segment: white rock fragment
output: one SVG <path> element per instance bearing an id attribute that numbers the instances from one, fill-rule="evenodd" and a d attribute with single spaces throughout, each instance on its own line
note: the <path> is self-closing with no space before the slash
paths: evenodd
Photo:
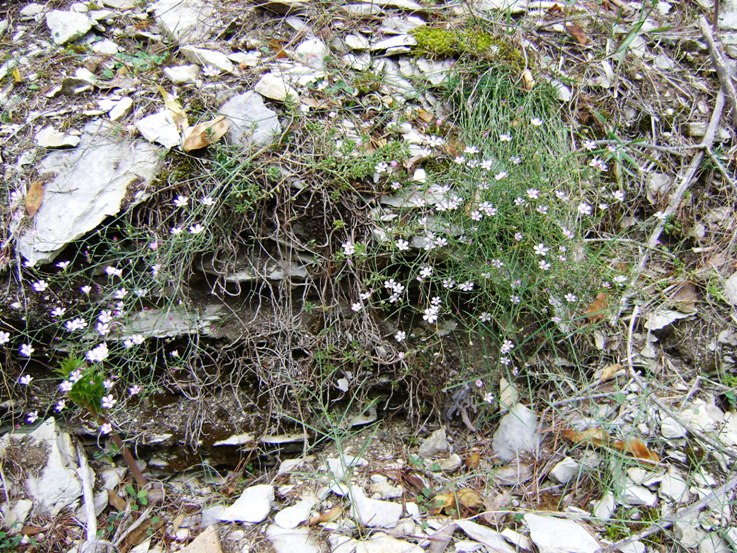
<path id="1" fill-rule="evenodd" d="M 320 549 L 311 537 L 309 528 L 300 528 L 286 529 L 274 524 L 265 529 L 267 538 L 271 543 L 276 553 L 320 553 Z"/>
<path id="2" fill-rule="evenodd" d="M 195 64 L 189 64 L 185 65 L 173 66 L 164 68 L 165 75 L 175 84 L 186 84 L 195 83 L 200 73 L 200 67 Z"/>
<path id="3" fill-rule="evenodd" d="M 724 285 L 724 292 L 728 303 L 733 306 L 737 306 L 737 271 L 727 279 Z"/>
<path id="4" fill-rule="evenodd" d="M 235 66 L 226 55 L 221 52 L 189 46 L 181 47 L 180 51 L 187 60 L 193 63 L 212 68 L 228 73 L 235 73 Z"/>
<path id="5" fill-rule="evenodd" d="M 350 471 L 354 467 L 367 465 L 368 461 L 358 456 L 347 456 L 341 455 L 341 458 L 328 458 L 326 461 L 328 468 L 335 478 L 340 480 L 344 478 Z"/>
<path id="6" fill-rule="evenodd" d="M 33 506 L 33 501 L 26 499 L 20 499 L 12 503 L 12 505 L 9 509 L 6 501 L 0 507 L 0 514 L 4 515 L 0 519 L 2 528 L 10 529 L 17 525 L 23 525 L 29 515 Z"/>
<path id="7" fill-rule="evenodd" d="M 565 84 L 558 80 L 551 80 L 550 83 L 555 90 L 556 91 L 557 99 L 562 102 L 567 102 L 571 101 L 572 97 L 572 93 L 569 87 L 565 85 Z"/>
<path id="8" fill-rule="evenodd" d="M 360 523 L 365 526 L 372 527 L 392 528 L 397 525 L 402 513 L 402 505 L 391 502 L 371 499 L 366 496 L 361 488 L 355 486 L 350 491 L 352 515 L 360 520 Z"/>
<path id="9" fill-rule="evenodd" d="M 399 486 L 394 486 L 390 484 L 387 477 L 379 474 L 371 475 L 371 482 L 369 490 L 372 495 L 384 500 L 395 499 L 401 498 L 403 494 L 403 488 Z"/>
<path id="10" fill-rule="evenodd" d="M 536 455 L 540 444 L 540 435 L 538 431 L 538 422 L 535 413 L 522 404 L 518 404 L 501 419 L 499 426 L 493 437 L 492 446 L 494 453 L 504 461 L 507 462 L 525 454 L 531 454 Z"/>
<path id="11" fill-rule="evenodd" d="M 133 105 L 133 100 L 129 97 L 124 97 L 115 103 L 115 104 L 108 112 L 108 116 L 111 121 L 117 121 L 123 118 L 129 111 Z"/>
<path id="12" fill-rule="evenodd" d="M 634 506 L 654 506 L 657 502 L 657 496 L 645 487 L 634 483 L 628 477 L 619 496 L 619 502 L 625 505 Z"/>
<path id="13" fill-rule="evenodd" d="M 368 50 L 370 46 L 369 40 L 363 35 L 357 34 L 348 34 L 344 39 L 346 45 L 352 50 Z"/>
<path id="14" fill-rule="evenodd" d="M 51 32 L 52 38 L 57 45 L 61 45 L 67 42 L 81 38 L 92 28 L 93 21 L 85 14 L 68 11 L 53 10 L 46 15 L 46 23 Z"/>
<path id="15" fill-rule="evenodd" d="M 528 551 L 532 551 L 533 545 L 531 541 L 528 537 L 508 528 L 503 529 L 500 534 L 508 541 L 515 546 L 516 546 L 518 550 Z"/>
<path id="16" fill-rule="evenodd" d="M 607 491 L 598 501 L 594 502 L 592 513 L 596 518 L 602 521 L 606 521 L 610 520 L 617 507 L 615 498 L 613 492 Z"/>
<path id="17" fill-rule="evenodd" d="M 415 16 L 409 16 L 405 17 L 387 17 L 382 20 L 380 30 L 383 34 L 393 34 L 406 35 L 418 27 L 426 25 L 426 23 L 422 18 Z"/>
<path id="18" fill-rule="evenodd" d="M 554 466 L 549 475 L 555 481 L 561 484 L 566 484 L 572 480 L 579 473 L 580 469 L 579 463 L 570 457 L 566 457 Z"/>
<path id="19" fill-rule="evenodd" d="M 277 513 L 274 518 L 274 522 L 280 527 L 284 529 L 291 529 L 295 528 L 308 519 L 313 508 L 317 503 L 317 499 L 313 497 L 302 499 L 294 505 L 286 508 Z"/>
<path id="20" fill-rule="evenodd" d="M 241 433 L 232 435 L 222 440 L 217 441 L 213 443 L 213 447 L 220 446 L 239 446 L 251 443 L 255 443 L 255 435 L 248 433 Z"/>
<path id="21" fill-rule="evenodd" d="M 667 439 L 676 439 L 685 437 L 687 434 L 686 430 L 680 423 L 670 416 L 667 416 L 661 420 L 661 435 Z"/>
<path id="22" fill-rule="evenodd" d="M 447 440 L 445 427 L 441 427 L 435 431 L 423 441 L 418 450 L 419 455 L 425 458 L 429 458 L 441 453 L 449 450 L 449 444 Z"/>
<path id="23" fill-rule="evenodd" d="M 619 550 L 620 553 L 646 553 L 646 547 L 642 542 L 638 541 L 634 541 L 626 544 L 620 547 Z"/>
<path id="24" fill-rule="evenodd" d="M 232 143 L 243 146 L 252 145 L 259 147 L 269 146 L 281 132 L 281 126 L 275 112 L 265 106 L 262 96 L 255 92 L 249 92 L 235 96 L 229 100 L 220 108 L 219 112 L 227 117 L 229 122 L 228 138 Z"/>
<path id="25" fill-rule="evenodd" d="M 30 3 L 23 7 L 20 12 L 21 19 L 25 20 L 34 19 L 45 11 L 45 6 L 35 3 Z"/>
<path id="26" fill-rule="evenodd" d="M 55 516 L 64 508 L 76 504 L 82 493 L 81 483 L 77 478 L 77 457 L 69 435 L 60 430 L 53 417 L 47 419 L 29 435 L 35 447 L 41 448 L 47 452 L 45 465 L 38 476 L 29 476 L 26 480 L 26 488 L 36 507 L 37 513 Z"/>
<path id="27" fill-rule="evenodd" d="M 596 540 L 583 526 L 572 520 L 532 514 L 526 514 L 524 518 L 530 530 L 530 537 L 538 549 L 539 553 L 592 553 L 600 547 Z"/>
<path id="28" fill-rule="evenodd" d="M 479 12 L 490 11 L 498 11 L 507 12 L 512 15 L 524 13 L 527 9 L 527 0 L 475 0 L 470 3 L 471 7 Z"/>
<path id="29" fill-rule="evenodd" d="M 689 487 L 685 479 L 675 467 L 670 466 L 667 473 L 663 476 L 659 489 L 660 495 L 679 503 L 686 503 L 690 498 Z"/>
<path id="30" fill-rule="evenodd" d="M 171 148 L 179 145 L 181 141 L 180 133 L 168 110 L 162 110 L 139 120 L 135 124 L 136 128 L 147 141 L 160 144 L 167 148 Z"/>
<path id="31" fill-rule="evenodd" d="M 267 517 L 271 510 L 275 497 L 274 488 L 270 485 L 263 484 L 249 487 L 245 489 L 237 501 L 220 514 L 219 520 L 225 522 L 243 522 L 258 523 L 263 521 Z"/>
<path id="32" fill-rule="evenodd" d="M 367 541 L 360 541 L 355 544 L 355 553 L 423 553 L 423 549 L 417 545 L 405 541 L 399 540 L 384 533 L 378 532 L 371 536 L 371 539 Z"/>
<path id="33" fill-rule="evenodd" d="M 35 136 L 34 139 L 37 145 L 46 148 L 55 148 L 76 147 L 81 140 L 79 136 L 64 133 L 55 129 L 49 125 L 38 131 Z"/>
<path id="34" fill-rule="evenodd" d="M 20 236 L 17 244 L 18 250 L 31 264 L 51 262 L 67 244 L 95 228 L 107 217 L 118 213 L 132 183 L 142 189 L 149 185 L 162 165 L 161 149 L 143 141 L 122 140 L 116 136 L 110 123 L 96 120 L 87 124 L 78 147 L 72 150 L 53 152 L 46 156 L 38 166 L 40 173 L 49 173 L 57 176 L 46 185 L 44 199 L 39 210 L 34 217 L 31 228 Z"/>
<path id="35" fill-rule="evenodd" d="M 377 15 L 382 13 L 382 9 L 379 5 L 372 3 L 357 3 L 353 4 L 348 4 L 341 7 L 346 12 L 351 15 L 362 16 Z"/>
<path id="36" fill-rule="evenodd" d="M 211 4 L 202 0 L 160 0 L 153 5 L 154 13 L 159 27 L 173 39 L 183 44 L 195 44 L 203 42 L 208 39 L 216 22 L 215 14 Z"/>
<path id="37" fill-rule="evenodd" d="M 288 98 L 295 103 L 299 100 L 299 96 L 296 90 L 289 85 L 283 78 L 271 73 L 264 74 L 254 88 L 255 91 L 265 97 L 273 100 L 283 102 Z"/>
<path id="38" fill-rule="evenodd" d="M 325 59 L 329 56 L 330 52 L 327 46 L 322 40 L 313 38 L 300 43 L 295 50 L 295 58 L 308 67 L 321 71 L 325 71 Z"/>
<path id="39" fill-rule="evenodd" d="M 457 523 L 460 529 L 470 537 L 478 542 L 483 544 L 496 553 L 515 553 L 515 549 L 509 545 L 501 533 L 490 528 L 468 520 L 459 520 Z"/>
<path id="40" fill-rule="evenodd" d="M 214 506 L 204 508 L 202 512 L 202 517 L 200 523 L 200 527 L 205 528 L 215 525 L 220 521 L 220 517 L 227 507 L 223 505 L 212 505 Z"/>
<path id="41" fill-rule="evenodd" d="M 114 42 L 108 39 L 103 39 L 92 44 L 91 48 L 93 52 L 100 55 L 109 56 L 115 55 L 119 50 L 119 46 Z"/>
<path id="42" fill-rule="evenodd" d="M 713 403 L 712 398 L 708 403 L 704 400 L 699 398 L 690 402 L 688 406 L 679 413 L 679 418 L 687 425 L 697 430 L 708 432 L 715 430 L 724 420 L 724 413 L 717 407 Z"/>
<path id="43" fill-rule="evenodd" d="M 194 539 L 190 544 L 179 550 L 179 553 L 222 553 L 222 548 L 216 528 L 213 526 L 209 526 Z M 184 531 L 181 539 L 187 539 L 189 532 L 187 528 L 180 528 L 180 531 Z"/>
<path id="44" fill-rule="evenodd" d="M 409 47 L 417 45 L 417 41 L 412 35 L 396 35 L 370 44 L 369 49 L 371 52 L 386 50 L 400 48 L 406 48 L 409 52 Z"/>

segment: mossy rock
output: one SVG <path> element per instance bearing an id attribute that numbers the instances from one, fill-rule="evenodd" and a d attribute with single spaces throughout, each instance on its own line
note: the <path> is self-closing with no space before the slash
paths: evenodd
<path id="1" fill-rule="evenodd" d="M 506 40 L 478 27 L 472 27 L 465 29 L 447 29 L 436 27 L 426 27 L 422 26 L 410 32 L 417 42 L 413 51 L 416 55 L 434 58 L 444 58 L 465 56 L 484 60 L 495 61 L 508 66 L 514 70 L 522 70 L 525 64 L 524 56 Z"/>

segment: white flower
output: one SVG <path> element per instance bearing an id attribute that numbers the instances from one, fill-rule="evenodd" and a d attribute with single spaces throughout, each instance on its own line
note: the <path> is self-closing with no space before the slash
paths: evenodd
<path id="1" fill-rule="evenodd" d="M 207 64 L 202 67 L 202 72 L 203 76 L 208 77 L 214 77 L 219 76 L 221 72 L 219 68 L 215 66 Z"/>
<path id="2" fill-rule="evenodd" d="M 385 162 L 379 162 L 375 167 L 375 173 L 380 175 L 381 174 L 389 171 L 389 165 Z"/>
<path id="3" fill-rule="evenodd" d="M 480 165 L 483 170 L 487 171 L 491 171 L 492 168 L 494 163 L 493 160 L 487 159 L 482 161 Z"/>
<path id="4" fill-rule="evenodd" d="M 29 375 L 24 375 L 19 379 L 19 383 L 24 386 L 26 386 L 30 385 L 30 384 L 33 379 L 33 377 Z"/>
<path id="5" fill-rule="evenodd" d="M 211 197 L 207 196 L 200 200 L 200 203 L 205 206 L 211 206 L 215 204 L 215 199 Z"/>
<path id="6" fill-rule="evenodd" d="M 538 189 L 530 188 L 531 189 L 527 189 L 526 193 L 529 198 L 532 199 L 538 199 L 540 195 L 540 191 Z"/>
<path id="7" fill-rule="evenodd" d="M 510 156 L 509 160 L 512 164 L 516 165 L 520 165 L 522 161 L 522 160 L 521 156 Z"/>
<path id="8" fill-rule="evenodd" d="M 179 354 L 178 350 L 175 349 L 170 352 L 170 356 L 173 358 L 180 358 L 180 354 Z"/>
<path id="9" fill-rule="evenodd" d="M 103 397 L 101 401 L 101 406 L 105 409 L 109 409 L 113 407 L 117 402 L 117 400 L 113 397 L 112 393 L 108 395 Z"/>
<path id="10" fill-rule="evenodd" d="M 478 147 L 474 146 L 468 146 L 464 148 L 464 153 L 469 154 L 475 154 L 479 152 L 479 151 Z"/>
<path id="11" fill-rule="evenodd" d="M 62 399 L 58 401 L 57 402 L 54 409 L 56 410 L 54 411 L 61 412 L 66 406 L 66 400 Z"/>
<path id="12" fill-rule="evenodd" d="M 551 265 L 547 262 L 545 260 L 541 260 L 538 265 L 538 266 L 541 270 L 546 271 L 550 269 L 551 267 Z"/>
<path id="13" fill-rule="evenodd" d="M 514 344 L 511 340 L 505 339 L 502 344 L 502 345 L 500 349 L 501 354 L 505 355 L 509 353 L 513 350 L 514 346 Z"/>
<path id="14" fill-rule="evenodd" d="M 543 243 L 541 243 L 534 246 L 534 251 L 536 255 L 544 256 L 548 253 L 549 249 L 550 248 L 546 247 Z"/>
<path id="15" fill-rule="evenodd" d="M 102 310 L 98 316 L 98 321 L 102 323 L 108 323 L 112 321 L 113 319 L 112 311 L 110 310 Z"/>
<path id="16" fill-rule="evenodd" d="M 205 229 L 206 228 L 199 223 L 196 223 L 196 224 L 189 227 L 189 232 L 194 235 L 200 234 L 200 233 L 204 232 Z"/>
<path id="17" fill-rule="evenodd" d="M 573 239 L 574 235 L 573 231 L 565 227 L 562 227 L 561 230 L 564 236 L 568 239 Z"/>
<path id="18" fill-rule="evenodd" d="M 537 212 L 541 214 L 545 215 L 548 213 L 548 209 L 549 209 L 547 205 L 539 205 L 536 209 Z"/>
<path id="19" fill-rule="evenodd" d="M 134 385 L 129 388 L 128 391 L 131 396 L 137 395 L 141 392 L 143 388 L 142 387 L 138 385 Z"/>
<path id="20" fill-rule="evenodd" d="M 32 288 L 37 292 L 44 292 L 48 287 L 48 283 L 44 280 L 38 280 L 32 284 Z"/>
<path id="21" fill-rule="evenodd" d="M 80 290 L 83 294 L 88 295 L 89 295 L 92 289 L 91 286 L 87 285 L 80 287 Z"/>
<path id="22" fill-rule="evenodd" d="M 72 382 L 68 380 L 64 380 L 59 386 L 60 391 L 64 393 L 68 393 L 73 387 L 73 382 Z"/>
<path id="23" fill-rule="evenodd" d="M 495 398 L 494 394 L 491 392 L 487 392 L 484 396 L 484 401 L 489 404 L 491 404 L 494 402 Z"/>
<path id="24" fill-rule="evenodd" d="M 104 435 L 106 435 L 112 432 L 112 425 L 109 423 L 103 423 L 100 427 L 100 433 Z"/>
<path id="25" fill-rule="evenodd" d="M 475 285 L 474 282 L 470 281 L 466 281 L 464 282 L 459 284 L 458 287 L 461 291 L 472 291 Z"/>
<path id="26" fill-rule="evenodd" d="M 33 347 L 29 344 L 22 344 L 20 348 L 19 349 L 19 353 L 21 356 L 30 358 L 33 352 L 35 351 Z"/>
<path id="27" fill-rule="evenodd" d="M 498 181 L 503 179 L 507 177 L 508 175 L 509 174 L 505 171 L 499 172 L 501 173 L 496 174 L 494 178 Z"/>
<path id="28" fill-rule="evenodd" d="M 489 322 L 492 320 L 491 314 L 487 312 L 482 312 L 480 316 L 479 315 L 479 320 L 484 323 Z"/>
<path id="29" fill-rule="evenodd" d="M 447 289 L 453 289 L 456 285 L 456 283 L 454 279 L 450 278 L 447 278 L 442 281 L 442 286 Z"/>
<path id="30" fill-rule="evenodd" d="M 621 286 L 625 284 L 627 281 L 627 277 L 624 275 L 619 275 L 612 278 L 613 282 Z"/>
<path id="31" fill-rule="evenodd" d="M 428 137 L 427 136 L 425 140 L 428 145 L 432 147 L 438 147 L 442 146 L 444 143 L 444 139 L 438 136 L 432 135 Z"/>
<path id="32" fill-rule="evenodd" d="M 160 264 L 155 264 L 151 266 L 151 268 L 152 276 L 155 277 L 157 276 L 160 270 L 161 266 Z"/>
<path id="33" fill-rule="evenodd" d="M 588 204 L 584 202 L 582 202 L 578 205 L 577 209 L 580 215 L 591 215 L 592 211 L 592 207 Z"/>
<path id="34" fill-rule="evenodd" d="M 511 142 L 512 138 L 513 137 L 509 134 L 500 134 L 499 137 L 500 142 Z"/>
<path id="35" fill-rule="evenodd" d="M 72 332 L 83 329 L 87 326 L 87 322 L 83 319 L 78 317 L 72 320 L 66 322 L 64 326 L 67 331 Z"/>
<path id="36" fill-rule="evenodd" d="M 521 298 L 520 297 L 516 295 L 512 295 L 511 297 L 510 295 L 510 302 L 513 304 L 518 304 L 521 302 Z"/>
<path id="37" fill-rule="evenodd" d="M 91 350 L 86 353 L 86 359 L 90 362 L 94 363 L 103 361 L 107 358 L 109 354 L 109 350 L 106 343 L 102 343 L 97 346 Z"/>
<path id="38" fill-rule="evenodd" d="M 406 333 L 403 331 L 399 331 L 394 335 L 394 339 L 398 342 L 402 342 L 404 341 L 406 337 Z"/>
<path id="39" fill-rule="evenodd" d="M 115 385 L 115 381 L 114 381 L 110 379 L 105 379 L 103 382 L 103 386 L 105 389 L 106 390 L 111 390 Z"/>
<path id="40" fill-rule="evenodd" d="M 426 265 L 421 268 L 421 269 L 419 274 L 417 278 L 418 281 L 421 281 L 432 276 L 433 272 L 432 266 Z"/>
<path id="41" fill-rule="evenodd" d="M 424 310 L 423 320 L 431 324 L 436 322 L 438 318 L 439 306 L 432 306 Z"/>
<path id="42" fill-rule="evenodd" d="M 128 292 L 125 288 L 121 288 L 114 293 L 114 297 L 115 299 L 122 300 L 128 293 Z"/>
<path id="43" fill-rule="evenodd" d="M 342 245 L 343 253 L 347 256 L 349 256 L 355 253 L 355 246 L 351 240 L 344 242 Z"/>
<path id="44" fill-rule="evenodd" d="M 662 220 L 666 219 L 667 216 L 666 215 L 663 211 L 656 211 L 658 212 L 654 213 L 654 217 L 658 219 L 658 220 Z"/>
<path id="45" fill-rule="evenodd" d="M 519 232 L 516 232 L 514 235 L 514 240 L 518 242 L 523 240 L 523 234 Z"/>
<path id="46" fill-rule="evenodd" d="M 10 333 L 5 331 L 0 331 L 0 345 L 3 345 L 9 342 L 10 338 Z"/>
<path id="47" fill-rule="evenodd" d="M 409 250 L 409 242 L 403 239 L 398 239 L 395 243 L 398 250 L 401 251 L 405 251 Z"/>
<path id="48" fill-rule="evenodd" d="M 494 258 L 496 259 L 492 259 L 490 263 L 492 267 L 497 268 L 495 269 L 500 269 L 504 267 L 504 263 L 502 260 L 498 259 Z M 490 274 L 489 277 L 491 276 Z"/>
<path id="49" fill-rule="evenodd" d="M 62 271 L 66 269 L 72 263 L 69 261 L 63 261 L 56 263 L 56 266 L 62 270 Z"/>
<path id="50" fill-rule="evenodd" d="M 38 418 L 38 412 L 36 411 L 32 411 L 27 414 L 27 416 L 26 420 L 29 424 L 33 424 Z"/>
<path id="51" fill-rule="evenodd" d="M 72 384 L 74 384 L 80 380 L 82 376 L 82 370 L 83 369 L 79 368 L 69 374 L 68 379 Z"/>
<path id="52" fill-rule="evenodd" d="M 539 118 L 535 117 L 530 120 L 531 125 L 538 127 L 542 125 L 543 123 L 543 121 Z"/>
<path id="53" fill-rule="evenodd" d="M 564 298 L 567 302 L 572 303 L 576 302 L 578 299 L 576 295 L 572 293 L 567 293 L 564 297 Z"/>
<path id="54" fill-rule="evenodd" d="M 607 171 L 608 167 L 606 163 L 598 158 L 599 157 L 595 157 L 589 164 L 590 166 L 599 170 L 603 172 Z"/>
<path id="55" fill-rule="evenodd" d="M 617 190 L 612 193 L 612 197 L 617 201 L 619 202 L 623 202 L 625 197 L 625 192 L 623 191 Z"/>
<path id="56" fill-rule="evenodd" d="M 174 200 L 173 202 L 176 207 L 186 207 L 188 204 L 189 199 L 187 196 L 183 195 L 178 195 Z"/>
<path id="57" fill-rule="evenodd" d="M 122 277 L 123 272 L 121 271 L 123 270 L 112 266 L 108 266 L 105 268 L 105 272 L 108 276 L 115 277 Z"/>
<path id="58" fill-rule="evenodd" d="M 175 236 L 181 234 L 183 231 L 183 229 L 184 228 L 176 226 L 178 227 L 173 227 L 170 229 L 170 233 Z"/>
<path id="59" fill-rule="evenodd" d="M 66 308 L 62 307 L 56 307 L 50 311 L 50 315 L 55 318 L 60 317 L 64 315 L 66 311 Z"/>
<path id="60" fill-rule="evenodd" d="M 589 151 L 596 149 L 597 145 L 595 141 L 590 140 L 586 140 L 583 144 L 583 148 Z"/>
<path id="61" fill-rule="evenodd" d="M 363 308 L 363 304 L 360 302 L 356 302 L 351 304 L 351 308 L 353 312 L 360 312 Z"/>
<path id="62" fill-rule="evenodd" d="M 140 334 L 136 334 L 131 337 L 131 342 L 132 340 L 133 344 L 138 345 L 142 344 L 144 341 L 144 336 Z"/>

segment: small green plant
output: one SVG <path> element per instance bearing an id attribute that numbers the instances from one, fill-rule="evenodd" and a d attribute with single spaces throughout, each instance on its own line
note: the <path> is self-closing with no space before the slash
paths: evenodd
<path id="1" fill-rule="evenodd" d="M 131 500 L 131 509 L 135 511 L 140 509 L 141 506 L 147 506 L 149 502 L 148 499 L 148 491 L 145 489 L 136 490 L 133 486 L 129 484 L 125 488 L 126 493 Z"/>
<path id="2" fill-rule="evenodd" d="M 23 536 L 20 534 L 10 535 L 4 531 L 0 531 L 0 551 L 7 551 L 12 552 L 17 551 L 21 543 Z"/>

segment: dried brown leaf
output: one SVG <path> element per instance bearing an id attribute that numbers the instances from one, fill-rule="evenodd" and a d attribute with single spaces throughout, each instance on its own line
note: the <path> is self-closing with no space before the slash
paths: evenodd
<path id="1" fill-rule="evenodd" d="M 480 463 L 480 453 L 477 451 L 471 451 L 466 457 L 464 463 L 467 469 L 474 469 L 478 467 Z"/>
<path id="2" fill-rule="evenodd" d="M 169 93 L 160 86 L 157 87 L 163 99 L 166 107 L 171 116 L 173 122 L 181 133 L 188 125 L 188 118 L 186 113 L 180 104 L 173 95 Z"/>
<path id="3" fill-rule="evenodd" d="M 608 309 L 609 301 L 608 294 L 605 292 L 599 292 L 592 303 L 584 310 L 583 314 L 592 323 L 601 321 L 606 318 L 604 312 Z"/>
<path id="4" fill-rule="evenodd" d="M 606 382 L 613 379 L 618 375 L 624 372 L 624 368 L 620 363 L 615 363 L 604 367 L 601 371 L 600 378 L 600 382 Z"/>
<path id="5" fill-rule="evenodd" d="M 568 33 L 582 46 L 588 46 L 591 42 L 581 27 L 575 24 L 568 23 L 565 28 Z"/>
<path id="6" fill-rule="evenodd" d="M 339 518 L 343 512 L 342 506 L 338 505 L 323 513 L 314 516 L 310 518 L 307 522 L 307 526 L 313 526 L 322 523 L 326 523 L 333 522 Z"/>
<path id="7" fill-rule="evenodd" d="M 613 444 L 616 449 L 624 453 L 631 455 L 640 460 L 652 463 L 658 463 L 660 459 L 658 455 L 647 447 L 645 443 L 638 439 L 634 439 L 626 441 L 617 441 Z"/>
<path id="8" fill-rule="evenodd" d="M 535 82 L 532 73 L 529 69 L 525 69 L 522 74 L 521 77 L 523 89 L 526 91 L 530 91 L 534 88 Z"/>
<path id="9" fill-rule="evenodd" d="M 577 431 L 573 429 L 566 429 L 563 433 L 566 438 L 574 443 L 585 443 L 593 445 L 597 447 L 605 447 L 610 445 L 615 449 L 621 452 L 632 456 L 642 461 L 650 463 L 658 463 L 660 460 L 658 455 L 647 447 L 645 443 L 638 439 L 634 439 L 625 441 L 619 440 L 611 441 L 609 436 L 603 428 L 591 428 L 584 431 Z"/>
<path id="10" fill-rule="evenodd" d="M 188 152 L 201 149 L 206 147 L 222 138 L 228 132 L 229 124 L 225 116 L 220 116 L 215 119 L 205 122 L 199 123 L 192 128 L 184 142 L 182 147 L 183 151 Z"/>
<path id="11" fill-rule="evenodd" d="M 25 209 L 26 213 L 29 217 L 33 217 L 39 209 L 43 201 L 45 189 L 43 181 L 34 181 L 29 185 L 25 200 Z"/>

